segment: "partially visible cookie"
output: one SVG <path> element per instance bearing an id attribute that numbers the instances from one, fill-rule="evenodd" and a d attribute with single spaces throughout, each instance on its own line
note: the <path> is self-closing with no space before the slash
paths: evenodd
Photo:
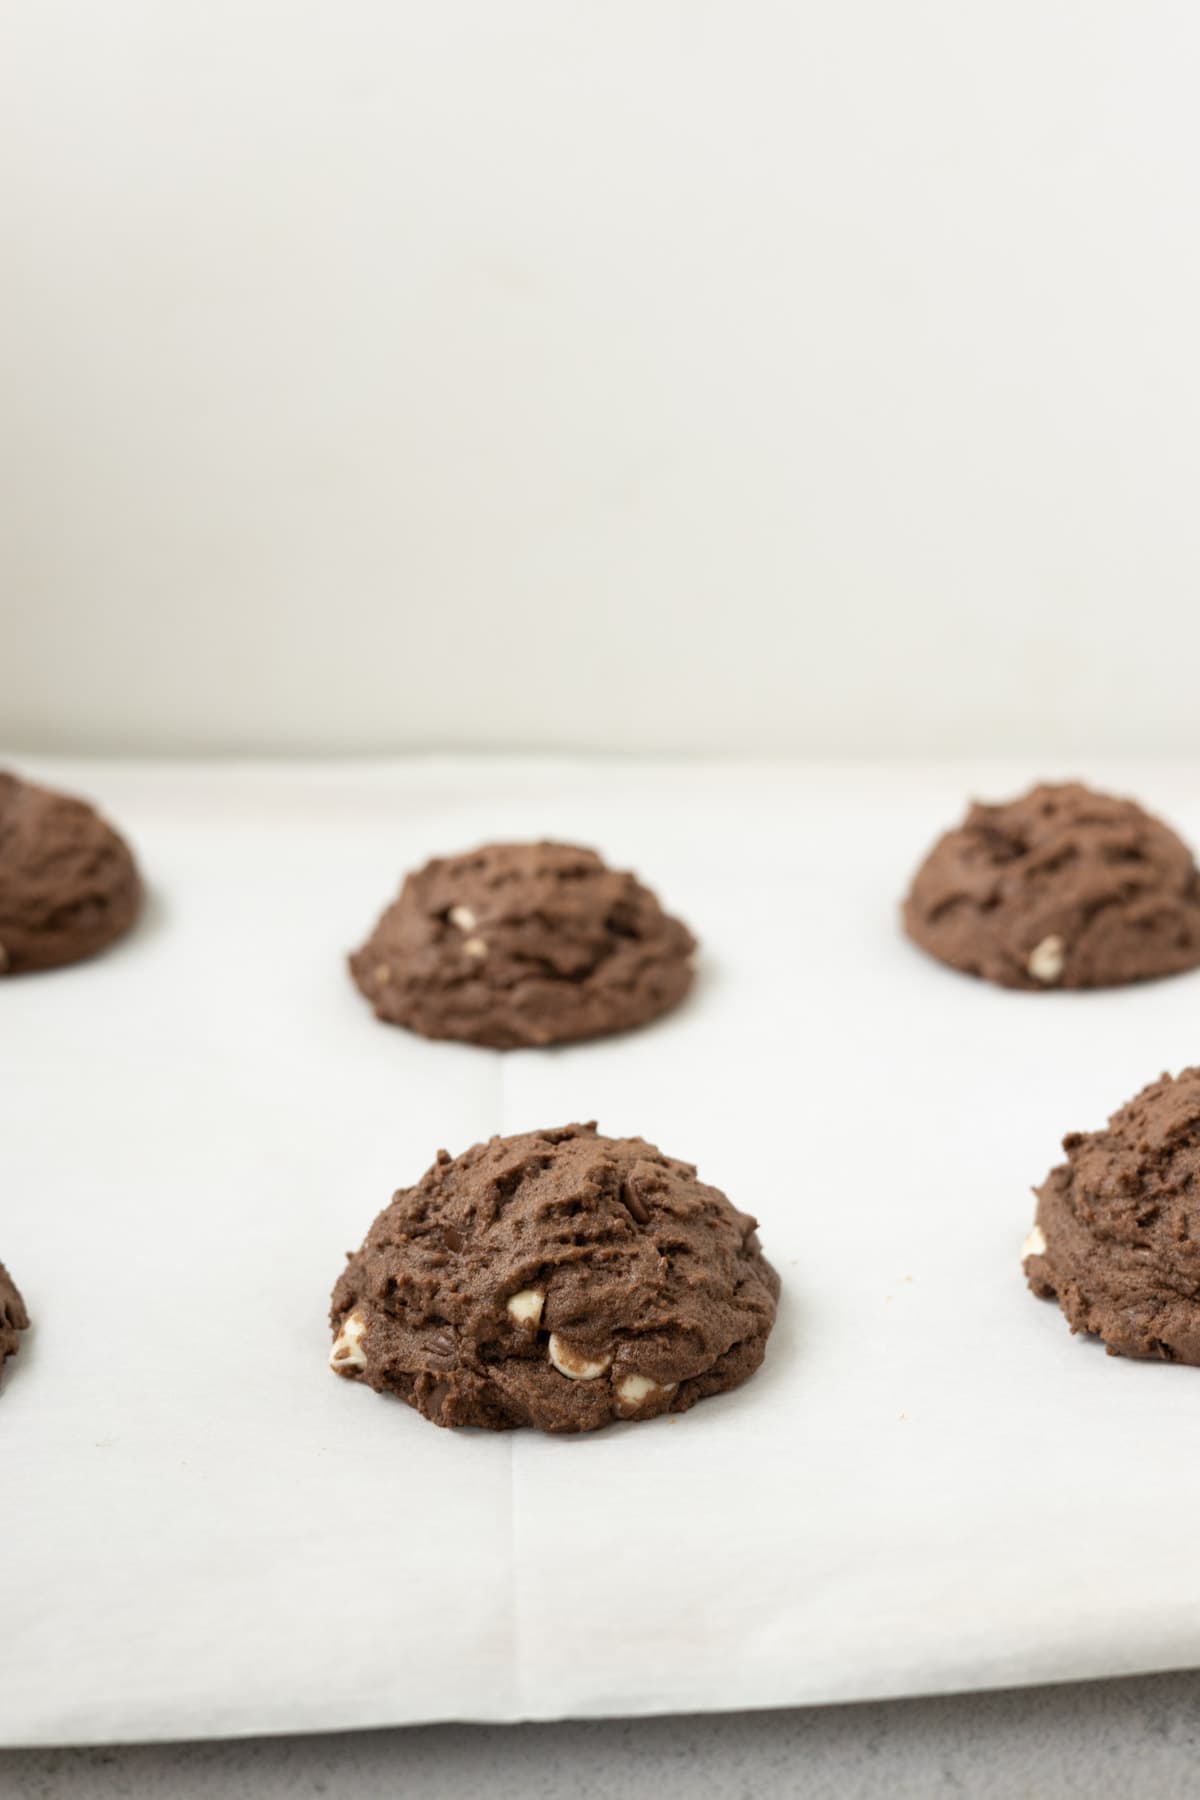
<path id="1" fill-rule="evenodd" d="M 942 836 L 922 863 L 903 908 L 905 929 L 916 943 L 950 967 L 1015 989 L 1086 988 L 1120 985 L 1191 969 L 1200 963 L 1200 876 L 1190 850 L 1171 829 L 1130 800 L 1115 798 L 1074 783 L 1039 786 L 1005 805 L 973 804 L 963 824 Z"/>
<path id="2" fill-rule="evenodd" d="M 480 1143 L 453 1160 L 444 1150 L 416 1186 L 398 1191 L 338 1280 L 332 1297 L 333 1370 L 402 1399 L 439 1425 L 572 1432 L 689 1409 L 699 1399 L 737 1386 L 759 1367 L 776 1313 L 780 1281 L 759 1248 L 755 1219 L 736 1210 L 722 1192 L 699 1181 L 694 1167 L 664 1155 L 645 1140 L 600 1137 L 594 1125 L 573 1125 Z"/>
<path id="3" fill-rule="evenodd" d="M 20 1294 L 4 1266 L 0 1262 L 0 1366 L 19 1349 L 19 1333 L 28 1328 L 29 1318 Z"/>
<path id="4" fill-rule="evenodd" d="M 1190 1067 L 1174 1079 L 1164 1074 L 1111 1116 L 1106 1129 L 1064 1137 L 1067 1161 L 1053 1169 L 1037 1193 L 1036 1222 L 1023 1248 L 1024 1270 L 1035 1295 L 1056 1299 L 1073 1330 L 1099 1335 L 1111 1354 L 1200 1364 L 1200 1067 Z"/>
<path id="5" fill-rule="evenodd" d="M 123 839 L 84 801 L 25 782 L 11 773 L 0 771 L 0 975 L 47 969 L 81 960 L 108 946 L 132 925 L 140 906 L 141 884 L 133 856 Z"/>
<path id="6" fill-rule="evenodd" d="M 654 895 L 631 874 L 612 870 L 591 850 L 556 843 L 491 844 L 467 854 L 434 860 L 405 879 L 399 898 L 385 911 L 366 944 L 349 958 L 354 979 L 381 1019 L 438 1039 L 457 1039 L 498 1048 L 544 1045 L 600 1036 L 644 1024 L 679 1003 L 691 985 L 695 941 L 685 925 L 665 913 Z"/>

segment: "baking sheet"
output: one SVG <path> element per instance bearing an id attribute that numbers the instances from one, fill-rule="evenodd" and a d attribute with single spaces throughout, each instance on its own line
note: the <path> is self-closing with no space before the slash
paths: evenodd
<path id="1" fill-rule="evenodd" d="M 914 861 L 971 790 L 1003 796 L 1042 767 L 904 769 L 420 758 L 385 767 L 135 767 L 23 759 L 24 770 L 98 797 L 134 839 L 155 894 L 141 929 L 89 966 L 0 986 L 0 1245 L 37 1321 L 0 1394 L 0 1741 L 9 1744 L 186 1737 L 388 1724 L 770 1706 L 1093 1676 L 1200 1663 L 1199 1372 L 1110 1360 L 1024 1291 L 1017 1258 L 1040 1181 L 1066 1129 L 1093 1126 L 1148 1078 L 1200 1056 L 1200 976 L 1100 996 L 1012 996 L 942 972 L 899 937 L 894 908 Z M 766 1366 L 746 1388 L 672 1419 L 573 1440 L 438 1431 L 404 1407 L 327 1375 L 326 1297 L 342 1260 L 394 1188 L 480 1136 L 595 1116 L 604 1131 L 645 1133 L 755 1212 L 786 1287 Z M 704 941 L 700 985 L 683 1010 L 649 1030 L 603 1044 L 508 1056 L 422 1041 L 375 1024 L 342 965 L 407 866 L 491 836 L 575 837 L 640 871 Z M 1091 764 L 1087 773 L 1148 800 L 1200 844 L 1200 784 L 1189 770 Z"/>

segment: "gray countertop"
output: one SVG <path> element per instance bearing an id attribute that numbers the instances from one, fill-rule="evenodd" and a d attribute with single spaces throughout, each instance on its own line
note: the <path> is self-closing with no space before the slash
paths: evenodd
<path id="1" fill-rule="evenodd" d="M 760 1713 L 517 1726 L 440 1726 L 333 1736 L 108 1749 L 0 1751 L 0 1795 L 5 1800 L 136 1800 L 152 1795 L 181 1800 L 284 1800 L 342 1796 L 349 1800 L 468 1800 L 589 1800 L 618 1793 L 622 1800 L 774 1800 L 779 1797 L 929 1800 L 941 1795 L 994 1797 L 1144 1796 L 1164 1800 L 1200 1793 L 1200 1672 L 1080 1685 L 879 1704 Z"/>

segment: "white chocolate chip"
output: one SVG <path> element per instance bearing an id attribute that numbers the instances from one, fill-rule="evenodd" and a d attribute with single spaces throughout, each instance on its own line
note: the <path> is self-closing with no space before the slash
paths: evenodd
<path id="1" fill-rule="evenodd" d="M 527 1288 L 519 1291 L 510 1296 L 506 1303 L 506 1309 L 511 1318 L 518 1324 L 530 1324 L 537 1326 L 540 1322 L 545 1299 L 545 1291 L 537 1288 Z"/>
<path id="2" fill-rule="evenodd" d="M 476 958 L 486 957 L 488 953 L 487 945 L 483 939 L 476 935 L 467 939 L 463 946 L 464 951 L 469 955 Z"/>
<path id="3" fill-rule="evenodd" d="M 1057 982 L 1062 975 L 1065 962 L 1065 944 L 1059 935 L 1049 935 L 1039 942 L 1030 954 L 1027 964 L 1028 973 L 1036 980 L 1049 984 Z"/>
<path id="4" fill-rule="evenodd" d="M 632 1373 L 625 1376 L 617 1383 L 616 1392 L 619 1409 L 623 1411 L 635 1411 L 648 1401 L 663 1398 L 675 1392 L 678 1383 L 661 1384 L 641 1374 Z"/>
<path id="5" fill-rule="evenodd" d="M 335 1341 L 330 1356 L 330 1367 L 336 1372 L 345 1372 L 354 1369 L 365 1369 L 367 1360 L 361 1346 L 366 1327 L 366 1319 L 356 1309 L 347 1316 Z"/>
<path id="6" fill-rule="evenodd" d="M 1045 1254 L 1047 1247 L 1047 1242 L 1043 1231 L 1040 1226 L 1035 1225 L 1024 1240 L 1021 1253 L 1023 1261 L 1032 1256 L 1039 1256 Z"/>
<path id="7" fill-rule="evenodd" d="M 471 909 L 465 906 L 459 905 L 450 909 L 448 916 L 449 920 L 456 928 L 464 933 L 469 933 L 475 930 L 477 922 L 476 916 Z"/>
<path id="8" fill-rule="evenodd" d="M 611 1355 L 600 1361 L 590 1360 L 569 1346 L 555 1333 L 551 1333 L 548 1342 L 548 1352 L 551 1363 L 563 1375 L 574 1380 L 589 1381 L 598 1379 L 606 1373 L 611 1363 Z"/>
<path id="9" fill-rule="evenodd" d="M 373 974 L 373 978 L 376 985 L 382 986 L 390 980 L 391 974 L 389 965 L 381 963 L 376 968 Z"/>

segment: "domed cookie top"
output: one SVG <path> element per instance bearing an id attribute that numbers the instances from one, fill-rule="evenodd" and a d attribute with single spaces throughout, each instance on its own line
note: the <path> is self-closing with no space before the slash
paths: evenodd
<path id="1" fill-rule="evenodd" d="M 610 870 L 594 851 L 561 844 L 490 844 L 471 853 L 432 861 L 406 878 L 398 900 L 386 910 L 366 944 L 349 958 L 354 979 L 380 1018 L 435 1038 L 460 1039 L 495 1048 L 541 1045 L 600 1036 L 643 1024 L 680 1002 L 691 984 L 694 940 L 684 924 L 664 913 L 655 896 L 631 874 Z"/>
<path id="2" fill-rule="evenodd" d="M 0 1365 L 19 1348 L 19 1333 L 28 1328 L 29 1319 L 20 1294 L 4 1266 L 0 1262 Z"/>
<path id="3" fill-rule="evenodd" d="M 1200 1067 L 1154 1081 L 1112 1116 L 1106 1130 L 1070 1134 L 1062 1141 L 1068 1160 L 1053 1170 L 1037 1193 L 1036 1223 L 1023 1248 L 1024 1266 L 1031 1289 L 1040 1297 L 1056 1298 L 1073 1331 L 1091 1332 L 1103 1339 L 1111 1353 L 1200 1364 Z"/>
<path id="4" fill-rule="evenodd" d="M 1174 832 L 1135 803 L 1072 784 L 1038 786 L 1007 805 L 972 804 L 964 824 L 944 835 L 921 864 L 903 910 L 908 936 L 935 957 L 957 969 L 1014 988 L 1083 988 L 1118 985 L 1186 970 L 1200 964 L 1200 877 L 1190 851 Z"/>
<path id="5" fill-rule="evenodd" d="M 120 836 L 84 801 L 24 782 L 13 774 L 0 771 L 0 975 L 51 968 L 81 960 L 104 948 L 131 927 L 140 906 L 141 884 L 131 852 Z"/>
<path id="6" fill-rule="evenodd" d="M 736 1210 L 720 1191 L 699 1181 L 693 1166 L 668 1157 L 643 1140 L 600 1137 L 592 1124 L 487 1141 L 452 1160 L 444 1150 L 416 1187 L 399 1191 L 377 1219 L 335 1286 L 331 1312 L 334 1371 L 400 1397 L 436 1423 L 503 1429 L 525 1425 L 551 1432 L 585 1431 L 622 1419 L 685 1411 L 698 1400 L 738 1385 L 759 1367 L 776 1313 L 779 1279 L 762 1255 L 753 1218 Z"/>

